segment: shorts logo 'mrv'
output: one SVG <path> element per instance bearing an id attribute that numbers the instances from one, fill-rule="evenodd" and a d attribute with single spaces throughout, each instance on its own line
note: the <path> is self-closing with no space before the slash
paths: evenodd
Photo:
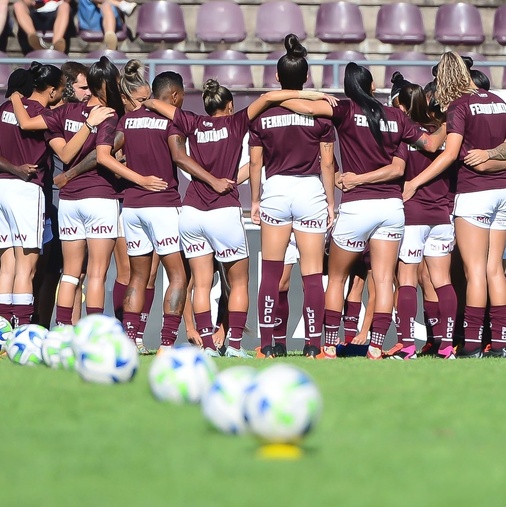
<path id="1" fill-rule="evenodd" d="M 353 248 L 365 248 L 366 246 L 366 241 L 352 240 L 348 240 L 350 239 L 346 240 L 345 246 L 347 246 Z"/>
<path id="2" fill-rule="evenodd" d="M 15 234 L 14 238 L 15 240 L 19 240 L 26 241 L 27 237 L 27 235 L 25 234 Z"/>
<path id="3" fill-rule="evenodd" d="M 312 228 L 319 228 L 323 227 L 324 223 L 324 220 L 301 220 L 301 225 L 305 227 Z"/>
<path id="4" fill-rule="evenodd" d="M 277 219 L 275 219 L 271 217 L 264 212 L 261 212 L 261 219 L 266 222 L 268 223 L 275 224 L 279 224 L 281 221 Z"/>
<path id="5" fill-rule="evenodd" d="M 483 223 L 488 225 L 490 224 L 490 220 L 489 217 L 485 216 L 476 216 L 475 218 L 477 222 Z"/>
<path id="6" fill-rule="evenodd" d="M 135 241 L 131 241 L 127 242 L 127 248 L 131 250 L 135 249 L 140 247 L 141 241 L 139 240 Z"/>
<path id="7" fill-rule="evenodd" d="M 204 250 L 205 244 L 206 243 L 200 243 L 196 244 L 190 245 L 185 249 L 189 252 L 198 252 Z"/>
<path id="8" fill-rule="evenodd" d="M 112 226 L 92 226 L 91 228 L 91 232 L 97 234 L 102 234 L 111 233 L 113 228 Z"/>
<path id="9" fill-rule="evenodd" d="M 229 248 L 222 251 L 216 251 L 216 257 L 221 258 L 226 258 L 237 254 L 239 250 L 240 249 L 237 249 Z"/>
<path id="10" fill-rule="evenodd" d="M 156 240 L 157 246 L 167 246 L 177 244 L 179 243 L 179 236 L 175 236 L 177 237 L 169 237 L 165 238 L 160 241 Z"/>
<path id="11" fill-rule="evenodd" d="M 0 242 L 6 242 L 8 238 L 8 235 L 0 235 Z"/>
<path id="12" fill-rule="evenodd" d="M 418 257 L 422 256 L 422 250 L 420 249 L 412 250 L 408 249 L 408 257 Z"/>
<path id="13" fill-rule="evenodd" d="M 389 232 L 387 237 L 389 238 L 396 239 L 400 239 L 402 238 L 402 234 L 400 233 L 393 233 Z"/>
<path id="14" fill-rule="evenodd" d="M 73 235 L 77 234 L 77 227 L 61 227 L 59 228 L 61 236 L 62 235 Z"/>

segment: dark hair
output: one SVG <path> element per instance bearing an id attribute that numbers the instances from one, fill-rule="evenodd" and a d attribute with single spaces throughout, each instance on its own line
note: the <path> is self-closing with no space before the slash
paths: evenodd
<path id="1" fill-rule="evenodd" d="M 399 102 L 406 110 L 409 117 L 415 122 L 427 128 L 438 128 L 440 125 L 438 121 L 430 115 L 426 96 L 421 86 L 411 83 L 401 88 L 398 96 Z"/>
<path id="2" fill-rule="evenodd" d="M 302 90 L 303 86 L 307 79 L 308 73 L 308 63 L 306 59 L 307 51 L 305 47 L 300 44 L 298 37 L 294 34 L 288 34 L 284 40 L 284 45 L 287 53 L 278 60 L 277 67 L 278 78 L 282 89 L 298 90 Z"/>
<path id="3" fill-rule="evenodd" d="M 178 73 L 171 71 L 166 71 L 157 75 L 154 79 L 152 85 L 152 90 L 154 98 L 159 98 L 164 90 L 168 87 L 176 87 L 184 90 L 183 80 L 182 76 Z"/>
<path id="4" fill-rule="evenodd" d="M 8 79 L 7 88 L 5 95 L 5 98 L 9 98 L 14 92 L 18 92 L 25 97 L 30 97 L 34 89 L 33 80 L 33 76 L 27 69 L 18 68 L 11 73 Z"/>
<path id="5" fill-rule="evenodd" d="M 63 92 L 63 97 L 62 97 L 65 102 L 74 102 L 78 100 L 75 97 L 75 92 L 73 86 L 76 82 L 79 75 L 82 74 L 87 78 L 89 67 L 79 62 L 72 61 L 68 61 L 63 64 L 61 68 L 63 73 L 67 79 L 65 88 Z"/>
<path id="6" fill-rule="evenodd" d="M 127 62 L 121 74 L 120 87 L 121 92 L 128 98 L 131 99 L 131 94 L 138 89 L 145 86 L 149 87 L 149 83 L 144 79 L 144 69 L 140 60 L 132 59 Z"/>
<path id="7" fill-rule="evenodd" d="M 41 92 L 50 87 L 59 88 L 63 83 L 63 73 L 59 68 L 53 65 L 45 65 L 35 61 L 32 61 L 29 71 L 33 78 L 33 86 L 34 90 Z"/>
<path id="8" fill-rule="evenodd" d="M 213 116 L 218 111 L 224 110 L 226 106 L 229 102 L 233 102 L 233 97 L 230 90 L 220 85 L 219 82 L 213 79 L 208 79 L 204 85 L 203 97 L 204 103 L 204 107 L 208 115 Z"/>
<path id="9" fill-rule="evenodd" d="M 368 122 L 369 128 L 379 147 L 383 147 L 383 137 L 381 131 L 381 122 L 382 120 L 386 129 L 389 123 L 386 118 L 383 106 L 380 102 L 371 95 L 371 88 L 373 80 L 372 75 L 368 69 L 353 62 L 346 64 L 344 80 L 344 91 L 346 96 L 359 106 L 366 117 Z"/>
<path id="10" fill-rule="evenodd" d="M 409 81 L 407 81 L 401 73 L 397 71 L 395 71 L 391 78 L 392 87 L 390 96 L 392 100 L 398 96 L 401 89 L 405 86 L 411 84 Z"/>
<path id="11" fill-rule="evenodd" d="M 470 72 L 473 83 L 479 88 L 486 90 L 490 90 L 491 84 L 489 79 L 486 74 L 479 70 L 475 69 L 471 69 Z"/>
<path id="12" fill-rule="evenodd" d="M 122 101 L 118 83 L 120 76 L 119 70 L 106 56 L 102 56 L 99 61 L 92 64 L 89 70 L 87 78 L 89 88 L 92 95 L 99 98 L 104 101 L 107 105 L 115 110 L 119 117 L 124 116 L 124 106 Z M 105 83 L 105 97 L 102 88 Z"/>

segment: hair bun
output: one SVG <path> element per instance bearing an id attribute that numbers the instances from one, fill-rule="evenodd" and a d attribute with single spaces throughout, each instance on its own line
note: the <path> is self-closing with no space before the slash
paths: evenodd
<path id="1" fill-rule="evenodd" d="M 127 78 L 131 77 L 135 77 L 139 72 L 142 66 L 142 62 L 141 61 L 136 59 L 133 59 L 128 61 L 125 65 L 123 72 L 124 74 Z"/>
<path id="2" fill-rule="evenodd" d="M 392 76 L 391 79 L 391 83 L 401 82 L 404 81 L 404 77 L 399 71 L 395 71 Z"/>
<path id="3" fill-rule="evenodd" d="M 472 57 L 468 56 L 462 56 L 462 58 L 465 64 L 469 71 L 472 67 L 474 63 Z"/>
<path id="4" fill-rule="evenodd" d="M 291 33 L 286 36 L 284 41 L 284 45 L 288 55 L 302 58 L 307 56 L 307 51 L 305 47 L 301 44 L 298 38 L 295 34 Z"/>
<path id="5" fill-rule="evenodd" d="M 218 93 L 220 86 L 219 82 L 215 79 L 207 79 L 204 85 L 203 91 L 209 93 L 214 94 Z"/>

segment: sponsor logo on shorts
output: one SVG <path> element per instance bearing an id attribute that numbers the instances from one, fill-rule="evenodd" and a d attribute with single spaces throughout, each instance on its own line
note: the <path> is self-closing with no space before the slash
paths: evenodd
<path id="1" fill-rule="evenodd" d="M 239 251 L 239 248 L 235 249 L 229 248 L 222 251 L 216 251 L 216 257 L 219 258 L 225 258 L 236 255 Z"/>
<path id="2" fill-rule="evenodd" d="M 26 241 L 27 237 L 27 235 L 25 234 L 15 234 L 14 238 L 15 240 L 19 240 Z"/>
<path id="3" fill-rule="evenodd" d="M 161 240 L 160 241 L 156 240 L 157 247 L 158 246 L 165 246 L 174 245 L 179 243 L 179 236 L 175 236 L 177 237 L 168 237 Z"/>
<path id="4" fill-rule="evenodd" d="M 193 244 L 188 246 L 186 249 L 188 253 L 203 251 L 205 247 L 205 243 L 200 243 L 196 244 Z"/>
<path id="5" fill-rule="evenodd" d="M 420 249 L 412 250 L 408 249 L 407 257 L 418 257 L 422 256 L 422 250 Z"/>
<path id="6" fill-rule="evenodd" d="M 0 242 L 6 242 L 8 238 L 8 235 L 0 235 Z"/>
<path id="7" fill-rule="evenodd" d="M 91 229 L 91 233 L 98 234 L 104 234 L 111 233 L 113 229 L 113 226 L 92 226 Z"/>
<path id="8" fill-rule="evenodd" d="M 393 233 L 389 232 L 387 236 L 388 238 L 397 239 L 402 239 L 402 233 Z"/>
<path id="9" fill-rule="evenodd" d="M 128 241 L 127 244 L 127 248 L 131 250 L 134 250 L 140 247 L 141 241 L 139 240 L 135 241 Z"/>
<path id="10" fill-rule="evenodd" d="M 476 221 L 487 225 L 490 225 L 490 218 L 485 216 L 476 216 L 474 217 Z"/>
<path id="11" fill-rule="evenodd" d="M 301 226 L 303 226 L 309 228 L 319 228 L 323 227 L 324 223 L 326 223 L 326 221 L 322 220 L 301 220 Z"/>
<path id="12" fill-rule="evenodd" d="M 59 227 L 60 235 L 73 235 L 77 234 L 77 227 Z"/>
<path id="13" fill-rule="evenodd" d="M 273 224 L 277 224 L 281 223 L 281 220 L 275 219 L 271 217 L 264 212 L 261 212 L 261 219 L 266 222 L 269 223 Z"/>
<path id="14" fill-rule="evenodd" d="M 366 241 L 354 240 L 349 240 L 349 239 L 344 242 L 341 242 L 342 245 L 353 248 L 365 248 L 367 243 Z"/>

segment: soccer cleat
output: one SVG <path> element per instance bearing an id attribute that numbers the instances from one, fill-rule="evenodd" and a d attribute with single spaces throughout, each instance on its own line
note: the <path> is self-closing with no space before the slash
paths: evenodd
<path id="1" fill-rule="evenodd" d="M 140 341 L 136 341 L 136 345 L 138 350 L 138 353 L 141 355 L 149 355 L 151 354 L 149 350 L 144 344 L 142 340 L 138 340 Z"/>
<path id="2" fill-rule="evenodd" d="M 494 350 L 492 349 L 490 344 L 488 344 L 485 348 L 483 352 L 483 357 L 489 358 L 488 357 L 502 358 L 506 358 L 506 348 L 504 348 L 504 347 L 499 350 Z"/>
<path id="3" fill-rule="evenodd" d="M 229 345 L 226 349 L 225 356 L 226 357 L 234 357 L 246 359 L 251 359 L 252 357 L 246 351 L 242 346 L 238 349 Z"/>
<path id="4" fill-rule="evenodd" d="M 325 357 L 324 352 L 322 352 L 321 348 L 319 348 L 313 345 L 307 345 L 307 347 L 305 347 L 305 351 L 304 356 L 310 359 L 324 359 Z"/>
<path id="5" fill-rule="evenodd" d="M 379 360 L 383 359 L 383 357 L 382 350 L 376 347 L 369 346 L 367 352 L 366 357 L 371 360 Z"/>
<path id="6" fill-rule="evenodd" d="M 447 346 L 439 349 L 437 353 L 436 357 L 443 359 L 452 360 L 456 359 L 455 349 L 453 346 L 449 345 Z"/>
<path id="7" fill-rule="evenodd" d="M 207 346 L 204 350 L 204 353 L 209 357 L 220 357 L 220 355 L 219 351 L 214 348 L 208 347 Z"/>
<path id="8" fill-rule="evenodd" d="M 392 356 L 398 352 L 402 350 L 403 346 L 402 343 L 396 343 L 394 346 L 384 353 L 385 356 Z"/>
<path id="9" fill-rule="evenodd" d="M 327 346 L 323 346 L 322 350 L 324 355 L 324 359 L 328 359 L 330 360 L 335 359 L 337 358 L 336 347 L 337 346 L 331 345 Z"/>
<path id="10" fill-rule="evenodd" d="M 273 348 L 271 345 L 267 345 L 262 348 L 258 347 L 255 349 L 256 353 L 256 358 L 260 358 L 271 359 L 275 357 L 274 353 Z"/>
<path id="11" fill-rule="evenodd" d="M 434 342 L 427 342 L 422 348 L 418 354 L 419 357 L 427 356 L 431 357 L 435 357 L 438 356 L 438 350 L 440 346 L 438 343 Z"/>
<path id="12" fill-rule="evenodd" d="M 275 357 L 287 357 L 287 349 L 285 345 L 280 343 L 275 343 L 274 347 L 273 348 L 273 352 Z"/>
<path id="13" fill-rule="evenodd" d="M 481 347 L 471 351 L 467 351 L 463 348 L 459 350 L 457 350 L 456 356 L 458 359 L 473 358 L 480 358 L 484 357 L 482 352 Z"/>
<path id="14" fill-rule="evenodd" d="M 400 350 L 389 356 L 387 356 L 391 359 L 396 360 L 410 360 L 417 359 L 416 349 L 415 345 L 410 345 L 412 346 L 405 347 Z"/>

